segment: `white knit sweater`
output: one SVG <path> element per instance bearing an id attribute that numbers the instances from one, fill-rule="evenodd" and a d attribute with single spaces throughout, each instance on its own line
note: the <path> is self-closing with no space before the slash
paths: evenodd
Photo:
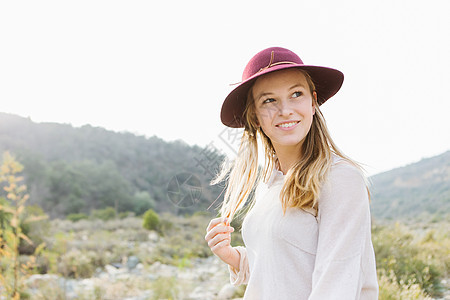
<path id="1" fill-rule="evenodd" d="M 378 298 L 378 289 L 375 259 L 371 238 L 371 223 L 368 196 L 363 176 L 354 166 L 339 158 L 335 158 L 328 177 L 321 190 L 317 216 L 312 212 L 290 208 L 283 214 L 279 195 L 286 176 L 276 169 L 267 183 L 261 183 L 257 188 L 255 204 L 242 223 L 242 235 L 246 247 L 236 247 L 240 254 L 240 272 L 229 266 L 231 284 L 247 284 L 244 299 L 262 299 L 333 300 L 367 299 L 372 300 Z"/>

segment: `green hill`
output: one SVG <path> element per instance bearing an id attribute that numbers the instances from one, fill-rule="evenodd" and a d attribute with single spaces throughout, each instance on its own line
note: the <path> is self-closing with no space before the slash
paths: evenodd
<path id="1" fill-rule="evenodd" d="M 450 214 L 450 150 L 440 155 L 434 157 L 423 159 L 418 162 L 399 168 L 372 176 L 371 180 L 373 184 L 371 189 L 372 193 L 372 213 L 376 219 L 400 219 L 424 217 L 428 217 L 432 216 L 439 219 L 446 217 Z"/>
<path id="2" fill-rule="evenodd" d="M 149 208 L 153 208 L 159 212 L 166 211 L 179 214 L 190 213 L 200 210 L 205 210 L 221 193 L 221 187 L 208 185 L 215 168 L 221 160 L 220 156 L 209 153 L 207 157 L 210 168 L 207 170 L 197 162 L 206 160 L 204 150 L 197 146 L 191 146 L 181 141 L 166 142 L 159 138 L 139 136 L 129 133 L 119 133 L 88 125 L 78 128 L 66 124 L 46 123 L 35 123 L 29 119 L 9 114 L 0 113 L 0 151 L 10 151 L 25 167 L 26 184 L 31 197 L 29 203 L 40 205 L 52 218 L 80 212 L 88 213 L 92 210 L 104 208 L 108 206 L 115 207 L 117 211 L 133 211 L 139 214 Z"/>

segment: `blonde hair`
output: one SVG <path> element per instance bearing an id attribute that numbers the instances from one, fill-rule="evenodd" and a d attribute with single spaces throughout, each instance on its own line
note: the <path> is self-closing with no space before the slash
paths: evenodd
<path id="1" fill-rule="evenodd" d="M 244 116 L 245 127 L 236 159 L 230 164 L 224 163 L 220 172 L 211 183 L 215 184 L 228 178 L 226 190 L 220 213 L 231 221 L 237 212 L 244 207 L 251 193 L 262 178 L 266 183 L 273 170 L 274 165 L 278 163 L 275 150 L 269 138 L 260 128 L 257 123 L 254 100 L 251 87 L 248 93 Z M 315 112 L 310 130 L 306 136 L 298 160 L 287 172 L 285 182 L 280 193 L 280 198 L 284 214 L 287 208 L 293 207 L 317 212 L 320 189 L 331 167 L 334 154 L 344 159 L 362 171 L 360 166 L 341 152 L 334 143 L 327 128 L 325 120 L 319 108 L 317 100 L 313 97 Z M 258 148 L 257 137 L 258 133 L 264 148 L 265 162 L 263 170 L 258 166 Z M 309 74 L 303 70 L 298 69 L 306 78 L 311 94 L 315 93 L 315 86 Z"/>

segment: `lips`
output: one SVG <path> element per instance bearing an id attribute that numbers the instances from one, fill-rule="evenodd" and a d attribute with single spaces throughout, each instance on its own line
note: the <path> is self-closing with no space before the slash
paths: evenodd
<path id="1" fill-rule="evenodd" d="M 283 128 L 290 128 L 294 126 L 300 122 L 301 121 L 287 121 L 289 122 L 284 122 L 276 125 L 276 127 Z"/>

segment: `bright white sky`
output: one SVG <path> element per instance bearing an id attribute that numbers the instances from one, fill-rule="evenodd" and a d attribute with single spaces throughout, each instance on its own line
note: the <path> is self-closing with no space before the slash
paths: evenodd
<path id="1" fill-rule="evenodd" d="M 0 1 L 0 111 L 30 117 L 33 121 L 67 123 L 77 126 L 87 124 L 149 136 L 155 135 L 167 141 L 181 139 L 190 144 L 206 145 L 213 141 L 215 147 L 226 152 L 227 146 L 219 137 L 226 138 L 219 114 L 223 99 L 232 88 L 228 84 L 239 82 L 246 63 L 258 51 L 271 46 L 287 47 L 297 53 L 305 63 L 333 67 L 342 70 L 346 78 L 341 91 L 321 108 L 337 145 L 351 157 L 367 165 L 368 174 L 375 174 L 450 150 L 450 98 L 448 92 L 450 85 L 450 2 L 446 0 L 436 1 L 339 1 L 232 1 L 116 1 L 112 0 L 38 1 Z"/>

